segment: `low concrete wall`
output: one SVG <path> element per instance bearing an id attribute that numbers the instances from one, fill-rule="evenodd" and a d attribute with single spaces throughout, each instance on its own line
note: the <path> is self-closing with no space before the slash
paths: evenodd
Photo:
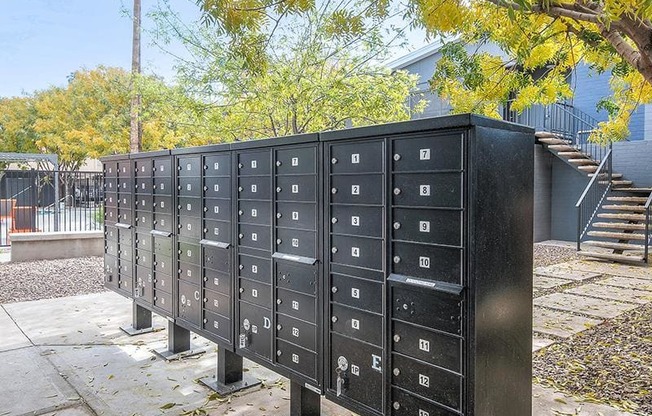
<path id="1" fill-rule="evenodd" d="M 21 233 L 14 233 L 10 234 L 11 247 L 11 261 L 24 261 L 50 259 L 70 258 L 92 256 L 102 256 L 104 251 L 103 231 L 91 231 L 89 232 L 59 232 L 45 233 L 41 232 Z"/>
<path id="2" fill-rule="evenodd" d="M 613 166 L 614 172 L 622 173 L 626 179 L 633 181 L 635 187 L 648 187 L 652 186 L 652 140 L 647 140 L 643 141 L 621 142 L 613 144 Z"/>

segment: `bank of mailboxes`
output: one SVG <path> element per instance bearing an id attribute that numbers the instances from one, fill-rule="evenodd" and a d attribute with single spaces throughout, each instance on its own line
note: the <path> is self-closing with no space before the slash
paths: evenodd
<path id="1" fill-rule="evenodd" d="M 530 413 L 532 213 L 532 132 L 526 128 L 467 115 L 463 115 L 300 136 L 104 158 L 106 185 L 106 286 L 230 350 L 270 368 L 359 413 L 426 416 L 463 415 L 522 415 Z"/>

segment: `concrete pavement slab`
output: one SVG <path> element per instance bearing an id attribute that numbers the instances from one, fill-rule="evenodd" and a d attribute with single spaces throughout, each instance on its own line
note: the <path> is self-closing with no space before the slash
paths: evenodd
<path id="1" fill-rule="evenodd" d="M 601 285 L 599 284 L 592 283 L 565 290 L 565 293 L 571 293 L 605 299 L 610 299 L 625 302 L 641 304 L 646 304 L 652 301 L 652 293 L 635 289 Z"/>
<path id="2" fill-rule="evenodd" d="M 0 338 L 0 352 L 30 346 L 32 345 L 28 338 L 24 335 L 18 326 L 14 322 L 4 309 L 5 308 L 0 307 L 0 334 L 3 334 Z"/>
<path id="3" fill-rule="evenodd" d="M 652 280 L 652 267 L 646 266 L 635 266 L 622 264 L 601 262 L 599 261 L 583 261 L 579 260 L 566 263 L 563 263 L 564 266 L 572 269 L 590 272 L 605 274 L 613 276 L 623 276 L 649 280 Z"/>
<path id="4" fill-rule="evenodd" d="M 583 402 L 581 398 L 576 398 L 559 393 L 553 389 L 544 387 L 537 384 L 533 384 L 533 408 L 532 415 L 537 416 L 631 416 L 635 415 L 621 411 L 608 406 L 593 403 Z"/>
<path id="5" fill-rule="evenodd" d="M 627 311 L 634 309 L 637 305 L 618 302 L 611 300 L 593 298 L 566 293 L 556 293 L 533 299 L 534 306 L 541 306 L 553 309 L 575 312 L 603 319 L 615 317 Z"/>
<path id="6" fill-rule="evenodd" d="M 545 276 L 566 280 L 577 281 L 582 281 L 600 276 L 602 274 L 591 271 L 585 271 L 578 269 L 574 269 L 568 266 L 568 262 L 563 264 L 537 268 L 534 270 L 535 274 Z"/>
<path id="7" fill-rule="evenodd" d="M 77 406 L 69 408 L 59 410 L 52 412 L 46 413 L 40 416 L 95 416 L 95 413 L 90 410 L 85 406 L 81 405 L 82 406 Z"/>
<path id="8" fill-rule="evenodd" d="M 532 341 L 533 345 L 532 352 L 535 352 L 546 347 L 555 343 L 555 341 L 550 339 L 534 336 Z"/>
<path id="9" fill-rule="evenodd" d="M 652 280 L 648 280 L 619 276 L 612 277 L 602 280 L 596 281 L 595 283 L 604 285 L 621 287 L 647 291 L 652 293 Z"/>
<path id="10" fill-rule="evenodd" d="M 80 397 L 75 391 L 49 362 L 46 358 L 41 355 L 37 347 L 29 347 L 0 353 L 0 361 L 2 365 L 2 371 L 0 371 L 0 384 L 1 388 L 0 401 L 0 414 L 7 415 L 40 414 L 75 405 L 80 402 Z"/>
<path id="11" fill-rule="evenodd" d="M 539 289 L 549 289 L 571 283 L 568 280 L 535 274 L 533 277 L 533 284 L 534 288 Z"/>
<path id="12" fill-rule="evenodd" d="M 570 313 L 538 307 L 535 307 L 533 313 L 533 329 L 537 332 L 567 338 L 575 334 L 585 330 L 602 322 L 601 320 L 593 319 L 584 317 Z"/>
<path id="13" fill-rule="evenodd" d="M 123 332 L 119 327 L 131 322 L 131 316 L 132 312 L 131 301 L 113 292 L 104 292 L 93 294 L 76 296 L 64 298 L 14 303 L 3 305 L 7 312 L 35 345 L 120 344 L 124 345 L 136 342 L 136 338 L 130 337 Z M 144 342 L 148 342 L 152 340 L 166 340 L 166 331 L 161 331 L 139 336 L 137 340 Z M 153 323 L 160 326 L 167 326 L 167 320 L 155 315 Z"/>

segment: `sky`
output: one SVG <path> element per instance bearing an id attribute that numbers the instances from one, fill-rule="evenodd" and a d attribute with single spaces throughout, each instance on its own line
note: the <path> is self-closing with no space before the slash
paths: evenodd
<path id="1" fill-rule="evenodd" d="M 0 15 L 0 97 L 16 96 L 57 85 L 65 85 L 67 76 L 80 68 L 91 69 L 99 65 L 122 67 L 129 70 L 131 65 L 132 20 L 122 12 L 126 8 L 130 10 L 133 4 L 130 0 L 0 0 L 2 11 Z M 174 58 L 152 45 L 147 33 L 143 33 L 141 56 L 143 72 L 156 74 L 170 81 L 174 78 Z M 171 7 L 185 19 L 192 20 L 199 17 L 199 10 L 193 0 L 170 0 Z M 155 1 L 143 0 L 143 25 L 147 26 L 146 11 Z M 424 44 L 422 36 L 414 35 L 411 50 Z M 183 54 L 183 48 L 179 45 L 170 45 L 171 52 Z"/>

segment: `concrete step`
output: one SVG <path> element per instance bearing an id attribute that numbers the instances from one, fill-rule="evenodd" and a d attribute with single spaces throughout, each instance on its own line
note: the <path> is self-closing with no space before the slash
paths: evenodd
<path id="1" fill-rule="evenodd" d="M 595 165 L 597 169 L 598 164 L 599 165 L 596 161 L 586 158 L 578 158 L 574 159 L 568 159 L 568 162 L 577 165 Z"/>
<path id="2" fill-rule="evenodd" d="M 623 177 L 623 174 L 617 173 L 613 173 L 612 175 L 612 179 L 619 179 Z M 604 173 L 600 174 L 599 173 L 599 178 L 608 178 L 608 174 Z M 592 173 L 587 176 L 591 177 L 596 176 L 594 175 L 596 174 Z"/>
<path id="3" fill-rule="evenodd" d="M 612 185 L 616 187 L 621 186 L 629 186 L 633 184 L 633 182 L 629 180 L 612 180 Z"/>
<path id="4" fill-rule="evenodd" d="M 548 137 L 546 138 L 537 138 L 538 141 L 544 144 L 549 145 L 566 145 L 570 144 L 570 141 L 554 137 Z"/>
<path id="5" fill-rule="evenodd" d="M 593 172 L 597 171 L 598 167 L 599 166 L 593 165 L 585 165 L 583 166 L 578 166 L 578 169 L 585 172 Z"/>
<path id="6" fill-rule="evenodd" d="M 636 205 L 624 205 L 618 204 L 620 205 L 605 205 L 602 207 L 606 210 L 626 211 L 635 212 L 645 212 L 645 208 L 644 206 Z"/>
<path id="7" fill-rule="evenodd" d="M 613 190 L 616 191 L 625 192 L 640 193 L 644 193 L 648 194 L 652 193 L 652 188 L 644 188 L 624 187 L 614 187 Z"/>
<path id="8" fill-rule="evenodd" d="M 640 224 L 617 222 L 596 222 L 591 225 L 596 228 L 601 228 L 619 230 L 645 230 L 645 224 Z"/>
<path id="9" fill-rule="evenodd" d="M 563 151 L 557 152 L 557 155 L 567 158 L 581 158 L 585 157 L 585 155 L 577 150 L 572 150 L 574 151 Z"/>
<path id="10" fill-rule="evenodd" d="M 633 263 L 644 263 L 644 258 L 641 256 L 635 256 L 620 254 L 606 253 L 602 253 L 586 251 L 579 251 L 578 255 L 594 258 L 601 259 L 609 260 L 618 262 Z"/>
<path id="11" fill-rule="evenodd" d="M 632 203 L 638 203 L 643 204 L 647 201 L 647 197 L 615 197 L 611 196 L 606 198 L 609 201 L 619 202 Z"/>
<path id="12" fill-rule="evenodd" d="M 582 242 L 583 245 L 587 245 L 597 247 L 614 249 L 615 250 L 640 251 L 645 250 L 643 245 L 632 244 L 618 243 L 611 242 L 595 241 L 590 240 Z"/>
<path id="13" fill-rule="evenodd" d="M 554 145 L 548 145 L 548 149 L 556 151 L 559 154 L 563 152 L 568 152 L 577 153 L 578 151 L 576 148 L 570 145 L 564 144 L 558 144 Z"/>
<path id="14" fill-rule="evenodd" d="M 621 220 L 640 221 L 645 221 L 645 215 L 641 214 L 632 214 L 610 213 L 600 213 L 597 215 L 599 219 L 600 218 L 617 219 Z"/>
<path id="15" fill-rule="evenodd" d="M 645 235 L 636 233 L 625 233 L 598 231 L 590 231 L 586 234 L 594 237 L 609 238 L 623 240 L 645 240 Z"/>

